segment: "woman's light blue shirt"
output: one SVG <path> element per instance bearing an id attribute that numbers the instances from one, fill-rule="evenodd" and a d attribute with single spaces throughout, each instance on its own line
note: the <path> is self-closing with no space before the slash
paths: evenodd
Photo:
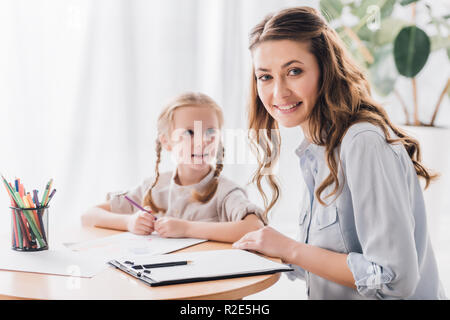
<path id="1" fill-rule="evenodd" d="M 412 162 L 402 144 L 388 144 L 381 129 L 369 123 L 359 123 L 350 127 L 342 141 L 339 154 L 339 179 L 341 186 L 341 192 L 328 198 L 325 197 L 334 189 L 334 185 L 328 186 L 320 196 L 329 206 L 322 206 L 315 198 L 315 191 L 330 172 L 325 159 L 325 148 L 310 143 L 305 139 L 296 151 L 306 186 L 300 207 L 298 241 L 306 243 L 337 252 L 348 254 L 347 263 L 355 279 L 356 290 L 335 283 L 308 272 L 295 265 L 290 265 L 296 270 L 289 274 L 289 278 L 298 277 L 306 279 L 308 298 L 313 299 L 445 299 L 445 294 L 439 279 L 437 266 L 427 229 L 427 222 L 422 190 Z"/>

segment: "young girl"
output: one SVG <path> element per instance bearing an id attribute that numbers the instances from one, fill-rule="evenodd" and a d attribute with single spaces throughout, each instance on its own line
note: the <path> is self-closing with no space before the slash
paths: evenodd
<path id="1" fill-rule="evenodd" d="M 246 191 L 222 175 L 224 150 L 219 134 L 223 124 L 223 114 L 219 106 L 207 95 L 199 93 L 187 93 L 179 96 L 166 106 L 160 115 L 157 123 L 158 137 L 156 143 L 157 158 L 154 178 L 145 180 L 142 184 L 127 192 L 107 195 L 107 202 L 92 208 L 82 215 L 82 225 L 104 227 L 128 231 L 138 234 L 149 234 L 156 230 L 162 237 L 188 237 L 230 242 L 236 241 L 247 232 L 256 230 L 264 226 L 266 219 L 261 210 L 247 199 Z M 177 164 L 176 170 L 159 174 L 162 148 L 169 151 Z M 138 210 L 128 202 L 125 196 L 158 214 L 156 221 L 151 214 Z"/>
<path id="2" fill-rule="evenodd" d="M 427 184 L 434 178 L 420 162 L 420 149 L 417 142 L 391 123 L 383 108 L 371 98 L 369 86 L 363 74 L 350 58 L 336 33 L 315 10 L 307 7 L 287 9 L 267 17 L 251 31 L 250 42 L 254 71 L 249 109 L 249 126 L 252 132 L 268 131 L 267 137 L 255 136 L 255 142 L 275 161 L 279 154 L 279 143 L 272 147 L 268 140 L 279 142 L 278 125 L 289 127 L 300 126 L 305 138 L 296 151 L 305 183 L 303 200 L 300 208 L 298 241 L 289 238 L 269 227 L 247 234 L 233 245 L 238 248 L 255 250 L 267 255 L 277 257 L 293 266 L 295 275 L 306 280 L 308 297 L 312 299 L 439 299 L 445 297 L 439 278 L 437 265 L 427 230 L 425 206 L 418 176 L 423 177 Z M 273 173 L 267 176 L 274 191 L 272 200 L 265 211 L 273 207 L 280 193 Z M 263 172 L 270 164 L 262 161 L 253 179 L 260 186 Z"/>

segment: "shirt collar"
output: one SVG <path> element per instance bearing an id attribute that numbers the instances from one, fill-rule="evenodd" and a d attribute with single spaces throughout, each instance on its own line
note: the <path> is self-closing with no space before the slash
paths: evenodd
<path id="1" fill-rule="evenodd" d="M 324 155 L 325 148 L 322 146 L 317 145 L 304 138 L 300 145 L 296 148 L 295 152 L 296 154 L 300 159 L 306 156 L 308 156 L 308 158 L 315 157 L 315 158 L 319 158 Z"/>
<path id="2" fill-rule="evenodd" d="M 299 145 L 295 151 L 295 152 L 300 159 L 304 154 L 306 150 L 312 144 L 305 138 L 304 138 L 300 145 Z"/>
<path id="3" fill-rule="evenodd" d="M 175 169 L 172 175 L 171 182 L 171 186 L 172 188 L 185 189 L 189 189 L 189 190 L 193 189 L 197 190 L 201 190 L 209 184 L 209 183 L 213 178 L 214 173 L 214 169 L 213 167 L 210 171 L 202 180 L 195 184 L 184 186 L 179 184 L 175 182 L 175 178 L 177 175 L 177 169 Z"/>

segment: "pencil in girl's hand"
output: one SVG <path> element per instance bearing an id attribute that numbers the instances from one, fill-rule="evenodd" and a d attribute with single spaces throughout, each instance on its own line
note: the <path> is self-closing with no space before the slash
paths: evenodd
<path id="1" fill-rule="evenodd" d="M 155 219 L 156 221 L 157 217 L 154 215 L 153 215 L 151 211 L 144 208 L 131 199 L 127 196 L 124 196 L 126 200 L 127 200 L 133 205 L 139 209 L 152 215 Z"/>

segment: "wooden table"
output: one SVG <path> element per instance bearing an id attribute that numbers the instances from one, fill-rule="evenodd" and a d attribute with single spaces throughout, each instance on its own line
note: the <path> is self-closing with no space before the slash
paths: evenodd
<path id="1" fill-rule="evenodd" d="M 262 291 L 277 282 L 280 277 L 280 273 L 221 280 L 208 281 L 155 287 L 151 287 L 113 267 L 109 265 L 105 270 L 91 278 L 84 278 L 55 275 L 0 270 L 0 299 L 56 299 L 60 300 L 73 299 L 143 299 L 147 300 L 176 299 L 241 299 L 246 296 Z M 78 242 L 116 234 L 120 231 L 97 228 L 90 228 L 75 226 L 67 232 L 63 232 L 57 235 L 50 235 L 50 247 L 53 241 L 68 242 Z M 180 252 L 227 249 L 231 248 L 231 244 L 209 241 L 177 251 Z M 0 240 L 4 243 L 10 243 L 10 236 L 2 236 Z"/>

